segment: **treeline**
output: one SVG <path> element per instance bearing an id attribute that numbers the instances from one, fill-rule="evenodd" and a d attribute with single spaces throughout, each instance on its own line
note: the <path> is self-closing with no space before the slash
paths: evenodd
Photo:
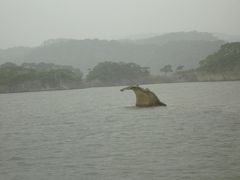
<path id="1" fill-rule="evenodd" d="M 107 85 L 114 85 L 139 83 L 143 83 L 150 75 L 149 68 L 147 67 L 141 67 L 141 66 L 134 63 L 114 62 L 102 62 L 97 65 L 91 70 L 89 72 L 87 76 L 86 77 L 86 81 L 96 83 L 94 84 L 99 85 L 103 83 Z"/>
<path id="2" fill-rule="evenodd" d="M 84 77 L 82 72 L 78 69 L 69 66 L 57 65 L 49 63 L 25 63 L 18 65 L 9 62 L 1 65 L 0 68 L 0 93 L 14 92 L 47 90 L 66 89 L 80 88 L 100 86 L 112 86 L 116 85 L 139 84 L 161 83 L 195 81 L 209 81 L 232 80 L 240 80 L 240 42 L 233 43 L 228 43 L 221 46 L 220 50 L 201 61 L 198 68 L 189 70 L 184 70 L 184 65 L 178 65 L 174 71 L 172 66 L 168 64 L 159 69 L 162 75 L 154 76 L 150 73 L 150 68 L 141 66 L 135 63 L 117 62 L 111 62 L 107 61 L 98 63 L 94 68 L 89 70 L 86 76 Z"/>
<path id="3" fill-rule="evenodd" d="M 217 52 L 210 55 L 205 58 L 204 60 L 200 61 L 199 66 L 198 68 L 190 70 L 178 72 L 176 75 L 186 81 L 215 81 L 236 80 L 240 80 L 240 42 L 235 42 L 233 43 L 229 43 L 222 45 L 220 49 Z"/>
<path id="4" fill-rule="evenodd" d="M 13 63 L 8 62 L 0 66 L 0 92 L 3 93 L 12 92 L 35 91 L 47 90 L 64 89 L 80 88 L 82 84 L 82 77 L 83 75 L 81 71 L 70 66 L 62 66 L 49 63 L 24 63 L 20 66 Z"/>
<path id="5" fill-rule="evenodd" d="M 150 75 L 149 68 L 140 66 L 134 63 L 114 62 L 103 62 L 96 65 L 86 76 L 86 78 L 83 78 L 83 73 L 78 69 L 68 66 L 57 65 L 50 63 L 25 63 L 18 65 L 8 62 L 0 66 L 0 93 L 16 92 L 49 90 L 81 88 L 97 86 L 107 86 L 116 85 L 146 83 Z"/>

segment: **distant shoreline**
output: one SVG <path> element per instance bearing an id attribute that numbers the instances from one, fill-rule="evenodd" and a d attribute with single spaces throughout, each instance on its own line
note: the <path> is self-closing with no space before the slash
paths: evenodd
<path id="1" fill-rule="evenodd" d="M 120 84 L 118 85 L 111 85 L 95 86 L 87 86 L 79 88 L 60 89 L 59 88 L 53 89 L 46 89 L 38 90 L 22 91 L 6 92 L 0 92 L 0 96 L 2 94 L 8 94 L 25 93 L 42 92 L 57 91 L 74 90 L 86 89 L 90 88 L 94 88 L 109 87 L 126 86 L 129 84 L 122 85 L 124 84 Z M 214 81 L 186 81 L 182 82 L 184 81 L 178 82 L 170 82 L 154 83 L 149 83 L 139 84 L 142 85 L 149 85 L 164 84 L 168 84 L 185 83 L 207 83 L 224 82 L 234 82 L 239 81 L 240 83 L 240 80 L 221 80 L 217 81 L 218 80 Z"/>

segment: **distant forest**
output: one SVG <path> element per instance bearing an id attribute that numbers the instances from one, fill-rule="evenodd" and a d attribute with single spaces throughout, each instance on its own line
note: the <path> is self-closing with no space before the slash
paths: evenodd
<path id="1" fill-rule="evenodd" d="M 110 61 L 103 60 L 105 61 L 98 62 L 93 66 L 84 72 L 81 67 L 69 65 L 58 65 L 54 63 L 47 63 L 50 61 L 46 55 L 52 54 L 52 57 L 61 59 L 66 46 L 65 42 L 72 44 L 74 42 L 79 45 L 77 41 L 67 40 L 66 42 L 62 40 L 59 42 L 46 42 L 46 44 L 41 47 L 33 48 L 30 52 L 26 49 L 23 51 L 15 49 L 15 53 L 12 54 L 13 49 L 5 50 L 1 55 L 5 54 L 5 60 L 10 60 L 18 57 L 27 57 L 26 54 L 30 57 L 38 58 L 40 62 L 25 62 L 20 64 L 13 61 L 4 62 L 0 67 L 0 93 L 17 92 L 32 91 L 70 89 L 91 87 L 100 86 L 109 86 L 133 84 L 167 83 L 174 82 L 208 81 L 240 80 L 240 42 L 226 43 L 222 45 L 215 51 L 207 55 L 198 61 L 198 66 L 191 68 L 180 63 L 179 65 L 171 64 L 169 60 L 165 64 L 159 65 L 161 63 L 157 61 L 153 63 L 159 64 L 154 68 L 158 71 L 158 75 L 151 71 L 153 64 L 149 63 L 147 67 L 132 61 Z M 165 43 L 166 39 L 176 38 L 175 36 L 179 37 L 178 34 L 173 34 L 166 36 L 158 37 L 165 47 L 167 46 Z M 149 39 L 142 42 L 143 40 L 135 42 L 138 46 L 142 46 L 142 43 L 151 44 L 151 47 L 159 47 L 152 44 L 154 39 Z M 70 59 L 76 58 L 74 53 L 78 50 L 77 46 L 71 46 L 72 48 L 65 50 L 67 51 L 72 50 L 72 56 L 68 58 Z M 84 53 L 88 55 L 90 49 L 84 43 L 81 50 L 85 49 Z M 208 38 L 213 42 L 217 42 L 213 36 L 207 34 Z M 124 54 L 125 51 L 121 52 L 118 45 L 115 49 L 119 54 Z M 102 49 L 95 48 L 95 52 L 102 53 Z M 172 55 L 181 58 L 181 52 Z M 187 34 L 184 35 L 190 38 L 196 37 L 193 32 L 192 37 Z M 192 42 L 188 44 L 196 44 L 195 40 L 191 40 Z M 181 41 L 176 41 L 175 44 L 176 46 Z M 91 48 L 92 46 L 92 42 L 88 41 Z M 189 54 L 183 56 L 188 56 L 192 53 L 190 49 Z M 103 42 L 100 42 L 99 46 L 100 48 Z M 206 34 L 201 35 L 206 38 Z M 105 42 L 107 47 L 109 42 Z M 48 54 L 44 51 L 48 49 Z M 177 52 L 173 48 L 172 52 Z M 6 54 L 6 51 L 12 52 Z M 112 42 L 118 44 L 120 42 Z M 43 52 L 39 49 L 43 48 Z M 132 49 L 128 49 L 129 53 Z M 170 52 L 171 48 L 167 50 Z M 141 51 L 142 55 L 145 53 Z M 170 44 L 174 44 L 172 41 Z M 114 52 L 109 52 L 110 54 Z"/>
<path id="2" fill-rule="evenodd" d="M 221 46 L 221 48 L 216 52 L 206 57 L 204 60 L 200 61 L 199 66 L 198 68 L 190 70 L 179 72 L 177 73 L 179 77 L 183 78 L 185 82 L 186 81 L 215 81 L 236 80 L 240 80 L 240 42 L 235 42 L 233 43 L 227 43 Z"/>
<path id="3" fill-rule="evenodd" d="M 78 69 L 74 68 L 70 66 L 56 65 L 51 63 L 24 63 L 19 65 L 10 62 L 0 65 L 0 93 L 17 92 L 30 91 L 53 90 L 82 88 L 86 87 L 119 85 L 137 83 L 147 83 L 146 79 L 150 76 L 148 68 L 140 66 L 134 63 L 114 62 L 104 62 L 100 63 L 90 70 L 85 79 L 83 79 L 83 73 Z"/>
<path id="4" fill-rule="evenodd" d="M 78 69 L 73 68 L 70 66 L 62 66 L 49 63 L 37 63 L 39 64 L 31 63 L 24 63 L 19 66 L 13 63 L 8 62 L 1 65 L 0 68 L 0 92 L 12 92 L 33 91 L 48 90 L 61 89 L 65 89 L 80 88 L 82 80 L 82 72 Z"/>
<path id="5" fill-rule="evenodd" d="M 111 86 L 116 85 L 137 84 L 160 83 L 172 82 L 205 81 L 239 80 L 240 80 L 240 42 L 233 43 L 229 43 L 222 45 L 219 51 L 208 56 L 200 62 L 197 68 L 188 70 L 184 70 L 184 66 L 178 66 L 174 71 L 172 65 L 165 65 L 159 70 L 163 74 L 158 76 L 150 74 L 149 67 L 143 67 L 135 63 L 115 62 L 106 61 L 97 64 L 93 69 L 89 69 L 89 71 L 85 78 L 83 78 L 83 74 L 80 69 L 74 68 L 70 66 L 57 65 L 50 63 L 25 63 L 18 65 L 9 62 L 5 63 L 0 66 L 0 93 L 49 90 L 81 88 L 99 86 Z"/>
<path id="6" fill-rule="evenodd" d="M 42 62 L 58 64 L 62 65 L 67 64 L 80 69 L 85 75 L 88 73 L 88 69 L 91 69 L 99 63 L 107 61 L 116 62 L 126 62 L 124 63 L 132 62 L 144 67 L 150 67 L 150 71 L 152 74 L 159 75 L 160 73 L 159 69 L 163 66 L 169 64 L 174 68 L 180 65 L 184 65 L 185 69 L 195 68 L 198 67 L 198 63 L 209 55 L 217 51 L 225 42 L 210 33 L 192 31 L 190 32 L 181 32 L 169 33 L 145 39 L 131 40 L 112 40 L 112 41 L 93 39 L 78 40 L 70 39 L 51 39 L 44 42 L 39 46 L 35 47 L 16 47 L 0 50 L 0 64 L 7 62 L 12 62 L 17 64 L 21 64 L 25 62 L 30 63 L 38 63 Z"/>

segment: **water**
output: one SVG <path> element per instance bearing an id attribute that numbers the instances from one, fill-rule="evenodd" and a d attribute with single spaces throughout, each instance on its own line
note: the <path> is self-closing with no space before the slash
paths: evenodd
<path id="1" fill-rule="evenodd" d="M 214 83 L 187 83 L 150 85 L 146 86 L 155 92 L 163 102 L 167 103 L 168 107 L 142 108 L 137 108 L 133 106 L 135 99 L 134 95 L 131 91 L 119 92 L 122 87 L 94 88 L 78 90 L 9 94 L 0 94 L 0 180 L 40 180 L 44 179 L 59 180 L 77 180 L 81 179 L 88 180 L 147 180 L 151 179 L 176 180 L 201 180 L 205 179 L 230 180 L 240 180 L 240 82 L 216 82 Z"/>

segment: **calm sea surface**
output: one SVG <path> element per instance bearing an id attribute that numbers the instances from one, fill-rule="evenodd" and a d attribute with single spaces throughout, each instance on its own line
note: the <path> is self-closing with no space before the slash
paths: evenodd
<path id="1" fill-rule="evenodd" d="M 142 86 L 152 89 L 162 101 L 166 103 L 168 107 L 142 108 L 134 108 L 135 96 L 132 91 L 119 92 L 122 87 L 95 88 L 76 90 L 26 93 L 6 94 L 0 94 L 0 180 L 114 180 L 207 180 L 211 179 L 218 180 L 240 180 L 240 82 L 214 82 L 212 83 L 183 83 L 152 85 Z"/>

